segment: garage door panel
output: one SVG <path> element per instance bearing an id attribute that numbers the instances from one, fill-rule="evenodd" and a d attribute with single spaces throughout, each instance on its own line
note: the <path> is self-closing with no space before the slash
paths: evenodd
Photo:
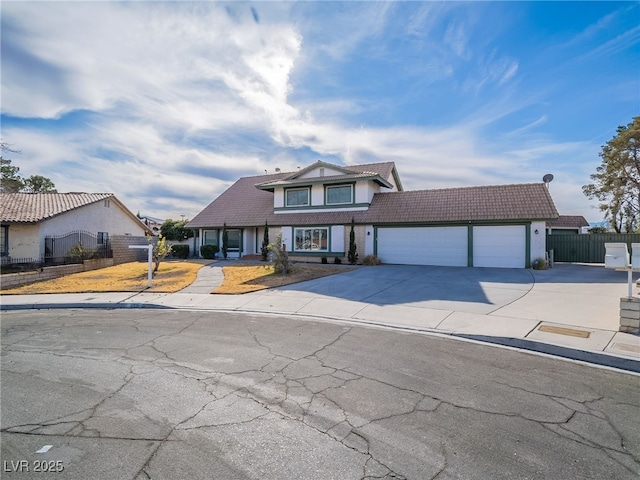
<path id="1" fill-rule="evenodd" d="M 526 227 L 522 225 L 515 226 L 490 226 L 474 227 L 473 232 L 473 266 L 480 267 L 523 268 L 526 262 Z"/>
<path id="2" fill-rule="evenodd" d="M 468 266 L 467 249 L 468 235 L 466 227 L 415 227 L 413 228 L 382 228 L 378 229 L 377 249 L 378 257 L 385 263 L 446 266 Z"/>

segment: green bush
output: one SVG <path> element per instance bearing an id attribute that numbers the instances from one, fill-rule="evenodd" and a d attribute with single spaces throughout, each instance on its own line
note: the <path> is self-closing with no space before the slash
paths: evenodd
<path id="1" fill-rule="evenodd" d="M 216 255 L 219 251 L 219 247 L 216 245 L 203 245 L 200 249 L 201 256 L 206 259 L 212 259 L 216 258 Z"/>
<path id="2" fill-rule="evenodd" d="M 173 257 L 178 258 L 184 259 L 188 258 L 189 254 L 189 249 L 190 251 L 189 245 L 179 244 L 177 245 L 172 245 L 171 250 Z"/>
<path id="3" fill-rule="evenodd" d="M 380 259 L 375 255 L 369 255 L 365 256 L 362 262 L 363 265 L 369 266 L 373 266 L 380 265 L 381 263 Z"/>
<path id="4" fill-rule="evenodd" d="M 532 262 L 532 268 L 535 270 L 544 270 L 547 268 L 547 264 L 544 258 L 538 258 Z"/>
<path id="5" fill-rule="evenodd" d="M 73 262 L 81 263 L 85 260 L 96 258 L 97 251 L 92 249 L 88 249 L 84 247 L 80 242 L 70 249 L 67 255 L 71 258 Z"/>
<path id="6" fill-rule="evenodd" d="M 328 262 L 328 261 L 327 257 L 321 257 L 321 263 L 323 264 L 327 264 Z"/>
<path id="7" fill-rule="evenodd" d="M 334 260 L 334 264 L 341 264 L 342 262 L 341 258 L 339 257 L 335 257 Z"/>

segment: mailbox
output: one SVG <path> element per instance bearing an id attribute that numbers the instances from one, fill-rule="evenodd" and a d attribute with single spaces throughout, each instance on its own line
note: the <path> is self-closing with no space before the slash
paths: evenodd
<path id="1" fill-rule="evenodd" d="M 632 243 L 632 262 L 631 262 L 633 271 L 634 270 L 640 270 L 640 243 Z"/>
<path id="2" fill-rule="evenodd" d="M 605 243 L 606 252 L 605 255 L 605 268 L 628 268 L 630 263 L 628 248 L 626 243 Z M 640 250 L 637 251 L 640 255 Z"/>

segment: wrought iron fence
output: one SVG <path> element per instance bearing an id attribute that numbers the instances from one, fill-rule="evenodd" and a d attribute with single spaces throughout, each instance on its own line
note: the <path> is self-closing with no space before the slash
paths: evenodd
<path id="1" fill-rule="evenodd" d="M 113 254 L 110 241 L 107 233 L 94 234 L 84 231 L 76 231 L 60 236 L 49 236 L 45 237 L 44 265 L 58 265 L 76 263 L 83 263 L 81 262 L 88 259 L 105 258 L 112 258 Z"/>

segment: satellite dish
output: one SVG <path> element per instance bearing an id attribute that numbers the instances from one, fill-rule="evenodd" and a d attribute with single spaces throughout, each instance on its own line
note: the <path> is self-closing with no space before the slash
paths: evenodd
<path id="1" fill-rule="evenodd" d="M 543 180 L 544 183 L 549 184 L 554 178 L 553 174 L 549 174 L 551 173 L 544 175 Z"/>
<path id="2" fill-rule="evenodd" d="M 276 173 L 278 173 L 282 170 L 279 168 L 277 168 L 275 169 Z"/>

